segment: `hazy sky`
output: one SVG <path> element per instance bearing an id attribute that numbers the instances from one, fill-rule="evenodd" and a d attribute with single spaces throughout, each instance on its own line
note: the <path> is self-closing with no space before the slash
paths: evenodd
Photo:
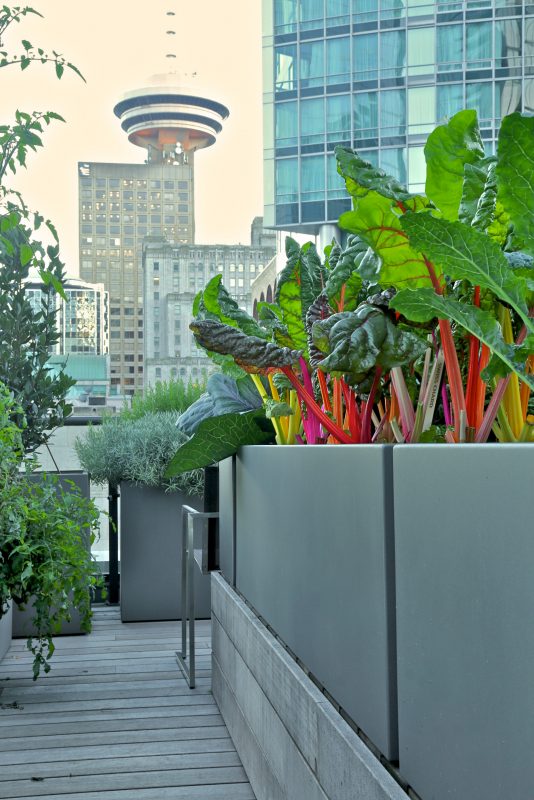
<path id="1" fill-rule="evenodd" d="M 66 119 L 66 124 L 56 122 L 45 134 L 45 148 L 30 157 L 28 167 L 16 181 L 16 187 L 24 193 L 27 204 L 52 220 L 59 230 L 63 256 L 70 274 L 78 274 L 77 161 L 144 162 L 145 151 L 129 143 L 112 108 L 124 92 L 146 85 L 149 76 L 167 71 L 169 62 L 163 55 L 171 48 L 177 53 L 176 70 L 199 73 L 195 81 L 198 93 L 226 103 L 231 113 L 214 147 L 199 152 L 195 160 L 196 182 L 196 238 L 199 243 L 248 243 L 251 219 L 262 212 L 261 34 L 261 0 L 203 0 L 199 3 L 165 0 L 30 0 L 30 4 L 44 15 L 44 19 L 28 17 L 12 28 L 4 43 L 11 52 L 19 52 L 22 37 L 36 45 L 61 52 L 83 72 L 88 84 L 68 72 L 57 82 L 52 67 L 35 64 L 22 73 L 17 66 L 0 70 L 0 124 L 12 119 L 14 110 L 55 110 Z M 164 35 L 168 27 L 177 31 L 174 37 Z M 175 11 L 176 17 L 166 17 L 166 10 Z"/>

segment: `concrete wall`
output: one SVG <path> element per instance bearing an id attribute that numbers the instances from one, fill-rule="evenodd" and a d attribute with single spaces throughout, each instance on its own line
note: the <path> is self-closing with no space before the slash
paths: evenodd
<path id="1" fill-rule="evenodd" d="M 407 800 L 407 796 L 324 696 L 233 590 L 220 574 L 214 572 L 212 580 L 213 693 L 233 739 L 258 800 Z"/>

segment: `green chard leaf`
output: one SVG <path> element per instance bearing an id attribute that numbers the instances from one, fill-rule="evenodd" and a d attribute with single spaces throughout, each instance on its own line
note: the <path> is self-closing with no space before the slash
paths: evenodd
<path id="1" fill-rule="evenodd" d="M 420 356 L 426 351 L 428 344 L 417 336 L 396 326 L 383 311 L 373 306 L 363 303 L 356 311 L 335 314 L 325 320 L 314 323 L 312 327 L 312 338 L 315 346 L 325 357 L 318 364 L 319 368 L 326 372 L 336 372 L 346 374 L 351 385 L 359 385 L 369 380 L 369 375 L 379 366 L 386 370 L 408 363 Z"/>
<path id="2" fill-rule="evenodd" d="M 331 307 L 336 311 L 353 310 L 358 306 L 359 294 L 362 287 L 363 279 L 357 270 L 368 251 L 368 245 L 358 237 L 349 237 L 348 245 L 344 251 L 338 250 L 333 266 L 330 261 L 331 268 L 325 286 L 325 291 Z"/>
<path id="3" fill-rule="evenodd" d="M 525 323 L 531 330 L 532 323 L 528 316 L 526 298 L 528 290 L 525 279 L 517 275 L 509 268 L 507 260 L 499 246 L 486 235 L 462 223 L 433 218 L 428 214 L 407 214 L 402 219 L 402 225 L 414 247 L 421 251 L 444 272 L 454 280 L 467 280 L 473 284 L 489 289 L 502 301 L 514 308 Z"/>
<path id="4" fill-rule="evenodd" d="M 231 356 L 237 364 L 250 372 L 254 372 L 272 367 L 288 366 L 297 362 L 302 354 L 302 352 L 279 346 L 254 336 L 247 335 L 237 329 L 214 320 L 195 320 L 189 325 L 199 345 L 209 351 L 226 356 Z"/>
<path id="5" fill-rule="evenodd" d="M 263 444 L 274 440 L 274 430 L 270 422 L 266 423 L 264 414 L 262 410 L 243 413 L 232 413 L 206 419 L 201 422 L 190 440 L 180 447 L 170 462 L 165 473 L 165 478 L 171 478 L 191 470 L 208 466 L 236 453 L 240 445 Z"/>
<path id="6" fill-rule="evenodd" d="M 294 412 L 290 405 L 281 401 L 276 401 L 270 398 L 268 398 L 265 402 L 264 406 L 266 418 L 270 419 L 294 415 Z"/>
<path id="7" fill-rule="evenodd" d="M 394 178 L 360 157 L 356 151 L 338 145 L 335 149 L 335 154 L 338 164 L 338 171 L 346 181 L 347 188 L 350 194 L 359 193 L 362 188 L 366 190 L 375 192 L 386 198 L 397 201 L 405 201 L 414 197 L 408 190 Z"/>
<path id="8" fill-rule="evenodd" d="M 414 290 L 405 290 L 398 293 L 392 300 L 390 305 L 410 320 L 417 322 L 427 322 L 436 317 L 440 319 L 450 319 L 488 346 L 491 351 L 501 360 L 508 370 L 514 372 L 534 390 L 534 375 L 525 374 L 525 361 L 528 354 L 526 345 L 518 346 L 508 344 L 504 341 L 499 323 L 492 314 L 475 306 L 461 303 L 452 298 L 436 294 L 433 290 L 425 288 Z"/>
<path id="9" fill-rule="evenodd" d="M 447 124 L 438 126 L 428 137 L 425 147 L 425 155 L 427 166 L 427 173 L 425 189 L 427 197 L 439 208 L 444 218 L 451 220 L 457 220 L 461 201 L 464 179 L 464 167 L 482 160 L 485 156 L 483 143 L 480 134 L 476 111 L 472 110 L 465 110 L 454 115 Z"/>
<path id="10" fill-rule="evenodd" d="M 365 257 L 359 271 L 362 278 L 371 282 L 378 282 L 385 287 L 405 288 L 407 286 L 430 286 L 431 282 L 424 258 L 411 244 L 401 224 L 402 214 L 395 212 L 395 202 L 374 192 L 370 192 L 354 198 L 354 210 L 340 216 L 339 226 L 360 236 L 379 258 L 370 260 Z M 424 200 L 410 201 L 410 207 L 417 211 L 424 207 Z"/>
<path id="11" fill-rule="evenodd" d="M 281 320 L 284 330 L 275 330 L 275 338 L 279 344 L 306 352 L 307 342 L 305 327 L 306 316 L 308 309 L 322 291 L 324 280 L 324 271 L 319 257 L 313 243 L 307 243 L 302 248 L 289 236 L 286 240 L 287 265 L 278 278 L 275 300 L 281 310 Z"/>
<path id="12" fill-rule="evenodd" d="M 208 282 L 204 289 L 195 299 L 193 309 L 196 315 L 205 318 L 218 320 L 227 325 L 238 328 L 246 334 L 263 338 L 268 338 L 267 332 L 258 324 L 256 320 L 240 308 L 235 300 L 231 297 L 222 283 L 222 275 L 217 275 Z"/>
<path id="13" fill-rule="evenodd" d="M 498 138 L 498 161 L 496 170 L 498 186 L 498 196 L 513 223 L 515 232 L 523 242 L 523 249 L 534 254 L 534 117 L 523 115 L 517 112 L 503 118 Z"/>

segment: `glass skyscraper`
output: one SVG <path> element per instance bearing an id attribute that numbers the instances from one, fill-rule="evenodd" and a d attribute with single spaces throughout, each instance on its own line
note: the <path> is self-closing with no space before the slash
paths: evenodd
<path id="1" fill-rule="evenodd" d="M 534 5 L 510 0 L 470 0 L 427 3 L 422 0 L 263 0 L 264 66 L 265 226 L 316 233 L 350 207 L 342 181 L 338 176 L 333 151 L 337 144 L 354 147 L 366 158 L 417 191 L 424 185 L 425 167 L 423 145 L 430 130 L 463 108 L 476 108 L 488 152 L 493 147 L 502 117 L 514 111 L 534 112 Z"/>

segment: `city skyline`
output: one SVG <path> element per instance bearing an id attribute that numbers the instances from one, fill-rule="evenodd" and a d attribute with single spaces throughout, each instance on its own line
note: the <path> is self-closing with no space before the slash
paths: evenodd
<path id="1" fill-rule="evenodd" d="M 106 12 L 84 7 L 83 27 L 76 4 L 61 0 L 40 0 L 37 7 L 45 19 L 25 18 L 4 43 L 16 53 L 20 38 L 63 53 L 84 72 L 87 84 L 68 73 L 58 82 L 49 66 L 33 65 L 22 74 L 14 67 L 4 73 L 0 121 L 8 121 L 16 110 L 53 109 L 66 118 L 67 124 L 56 123 L 44 133 L 44 149 L 31 156 L 28 169 L 11 184 L 22 192 L 28 204 L 52 219 L 58 229 L 68 274 L 78 276 L 77 163 L 87 161 L 142 164 L 146 154 L 129 142 L 112 110 L 124 93 L 147 85 L 152 75 L 164 72 L 170 60 L 164 57 L 169 48 L 169 37 L 165 37 L 167 9 L 178 12 L 171 22 L 176 31 L 176 68 L 198 73 L 192 84 L 203 94 L 215 93 L 230 107 L 230 116 L 216 148 L 206 151 L 197 169 L 196 240 L 206 244 L 247 243 L 251 219 L 262 214 L 261 70 L 261 10 L 258 4 L 235 0 L 229 13 L 213 0 L 207 0 L 201 11 L 188 7 L 181 17 L 178 0 L 154 0 L 148 20 L 141 11 L 132 14 L 128 3 L 118 0 Z"/>

